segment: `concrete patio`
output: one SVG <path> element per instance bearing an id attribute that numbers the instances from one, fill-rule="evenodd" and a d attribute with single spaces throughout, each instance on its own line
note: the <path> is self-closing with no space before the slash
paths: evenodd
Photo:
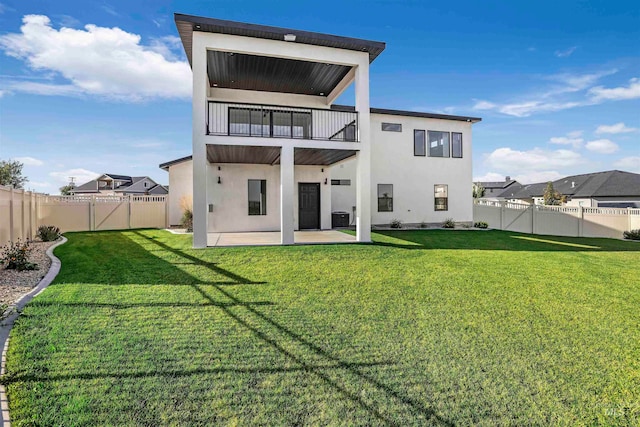
<path id="1" fill-rule="evenodd" d="M 239 232 L 237 233 L 208 233 L 207 238 L 207 247 L 244 246 L 280 245 L 281 239 L 280 232 Z M 347 243 L 356 243 L 356 237 L 336 230 L 323 230 L 321 231 L 294 231 L 294 240 L 295 244 L 324 244 Z"/>

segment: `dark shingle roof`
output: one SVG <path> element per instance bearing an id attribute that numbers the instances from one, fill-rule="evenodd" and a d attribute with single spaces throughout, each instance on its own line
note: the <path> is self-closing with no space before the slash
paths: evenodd
<path id="1" fill-rule="evenodd" d="M 552 182 L 554 189 L 564 195 L 579 198 L 602 197 L 640 197 L 640 174 L 633 173 L 616 170 L 607 171 L 569 176 Z M 513 196 L 516 198 L 542 197 L 548 183 L 537 183 L 525 186 Z"/>
<path id="2" fill-rule="evenodd" d="M 481 121 L 482 119 L 477 117 L 459 116 L 434 113 L 399 110 L 376 108 L 370 107 L 370 114 L 379 114 L 403 116 L 414 117 L 438 119 L 461 121 L 476 123 Z M 330 107 L 331 110 L 340 111 L 345 111 L 352 112 L 356 110 L 354 106 L 337 105 L 335 104 Z"/>
<path id="3" fill-rule="evenodd" d="M 523 185 L 521 189 L 511 196 L 514 198 L 524 199 L 533 197 L 542 196 L 548 183 L 534 183 L 532 184 Z"/>
<path id="4" fill-rule="evenodd" d="M 503 189 L 509 187 L 513 184 L 518 182 L 515 180 L 504 180 L 506 181 L 492 182 L 487 182 L 479 181 L 474 183 L 476 184 L 480 184 L 483 188 L 488 189 Z"/>
<path id="5" fill-rule="evenodd" d="M 98 190 L 98 183 L 95 179 L 81 185 L 77 186 L 72 190 L 74 193 L 91 192 L 97 192 Z"/>
<path id="6" fill-rule="evenodd" d="M 133 177 L 129 176 L 115 174 L 105 173 L 104 175 L 108 176 L 114 179 L 114 180 L 118 180 L 131 181 Z"/>
<path id="7" fill-rule="evenodd" d="M 283 40 L 285 34 L 296 34 L 296 41 L 291 43 L 314 45 L 358 51 L 365 51 L 369 53 L 369 59 L 371 63 L 385 48 L 385 43 L 381 42 L 313 32 L 269 26 L 245 23 L 197 16 L 175 13 L 174 18 L 185 52 L 190 64 L 192 60 L 192 35 L 194 31 L 198 31 L 234 35 L 275 40 Z"/>
<path id="8" fill-rule="evenodd" d="M 183 162 L 192 160 L 192 156 L 190 155 L 181 158 L 166 162 L 159 165 L 159 168 L 168 171 L 169 167 Z"/>

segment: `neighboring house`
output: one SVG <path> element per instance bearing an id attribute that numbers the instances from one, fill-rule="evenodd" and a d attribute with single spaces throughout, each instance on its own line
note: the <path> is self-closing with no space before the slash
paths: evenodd
<path id="1" fill-rule="evenodd" d="M 640 174 L 633 173 L 616 170 L 570 176 L 554 181 L 553 186 L 556 191 L 567 197 L 565 206 L 633 208 L 640 208 Z M 521 190 L 506 198 L 515 201 L 537 204 L 544 204 L 544 193 L 548 183 L 538 183 L 523 186 Z"/>
<path id="2" fill-rule="evenodd" d="M 99 177 L 84 184 L 78 186 L 72 189 L 71 193 L 75 195 L 90 194 L 113 195 L 164 195 L 168 194 L 168 189 L 148 177 L 135 177 L 113 174 L 104 174 Z"/>
<path id="3" fill-rule="evenodd" d="M 514 193 L 523 186 L 515 180 L 512 180 L 510 176 L 506 176 L 504 181 L 490 182 L 486 181 L 482 181 L 474 182 L 474 186 L 482 186 L 485 190 L 483 198 L 486 199 L 493 199 L 498 200 L 503 199 L 510 194 Z"/>
<path id="4" fill-rule="evenodd" d="M 280 231 L 282 244 L 293 244 L 294 230 L 332 228 L 332 212 L 345 211 L 350 216 L 348 222 L 356 225 L 356 239 L 361 242 L 370 241 L 371 224 L 387 224 L 394 219 L 409 223 L 439 223 L 450 217 L 462 222 L 471 222 L 473 218 L 470 190 L 472 182 L 471 152 L 472 126 L 480 118 L 371 108 L 369 104 L 369 66 L 385 48 L 385 43 L 317 33 L 175 14 L 176 25 L 193 72 L 192 127 L 192 159 L 185 158 L 160 165 L 170 173 L 170 221 L 173 225 L 179 216 L 181 199 L 193 197 L 194 247 L 206 247 L 209 232 Z M 355 90 L 355 107 L 335 105 L 336 99 L 352 84 Z M 187 180 L 191 168 L 192 181 Z"/>

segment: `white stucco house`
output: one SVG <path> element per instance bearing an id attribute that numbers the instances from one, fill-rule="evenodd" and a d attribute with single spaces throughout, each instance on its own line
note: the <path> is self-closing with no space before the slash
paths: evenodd
<path id="1" fill-rule="evenodd" d="M 193 202 L 194 247 L 206 247 L 208 232 L 279 231 L 282 244 L 294 244 L 294 230 L 329 229 L 334 225 L 355 224 L 357 241 L 368 243 L 372 224 L 388 224 L 393 218 L 408 223 L 438 223 L 449 217 L 461 222 L 472 222 L 472 126 L 479 118 L 373 108 L 369 105 L 369 66 L 385 48 L 384 43 L 325 34 L 176 14 L 175 21 L 193 73 L 192 155 L 159 165 L 169 172 L 170 222 L 175 225 L 181 217 L 180 201 L 191 197 Z M 352 84 L 355 92 L 355 107 L 335 105 L 335 100 Z"/>

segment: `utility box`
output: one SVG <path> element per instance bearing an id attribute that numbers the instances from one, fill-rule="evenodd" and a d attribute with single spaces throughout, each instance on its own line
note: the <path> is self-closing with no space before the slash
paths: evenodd
<path id="1" fill-rule="evenodd" d="M 347 212 L 342 211 L 338 211 L 336 212 L 332 212 L 332 228 L 335 228 L 348 227 L 350 222 L 349 219 L 349 213 Z"/>

